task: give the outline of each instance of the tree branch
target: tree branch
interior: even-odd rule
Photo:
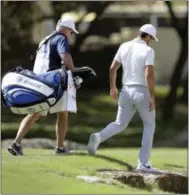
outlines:
[[[184,24],[185,26],[184,25],[186,33],[188,33],[188,29],[187,31],[188,27],[188,0],[186,3],[187,8],[186,17],[185,15],[185,20]]]
[[[108,2],[95,2],[92,6],[91,4],[89,8],[88,6],[88,10],[92,11],[96,13],[96,17],[90,24],[88,29],[85,33],[80,36],[77,37],[73,50],[73,53],[77,53],[79,50],[82,44],[86,38],[87,37],[91,34],[96,24],[97,24],[98,20],[104,12],[105,8],[111,4],[112,2],[110,1],[106,1]]]
[[[172,26],[176,29],[177,33],[181,36],[180,29],[181,31],[181,27],[180,27],[178,19],[175,14],[173,10],[172,2],[170,1],[165,1],[166,4],[169,10],[169,12],[171,16],[171,20]]]

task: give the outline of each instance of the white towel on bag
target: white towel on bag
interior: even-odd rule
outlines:
[[[69,69],[67,72],[68,76],[68,80],[67,93],[67,111],[69,112],[76,113],[77,111],[76,93],[76,89],[72,75],[72,73]]]

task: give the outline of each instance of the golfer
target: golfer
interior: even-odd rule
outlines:
[[[131,41],[123,43],[119,48],[112,63],[109,71],[110,79],[110,94],[113,99],[117,101],[118,97],[118,90],[116,84],[116,79],[117,71],[121,65],[123,69],[122,84],[123,86],[119,96],[117,116],[116,121],[111,123],[105,128],[101,131],[97,133],[91,134],[88,145],[88,150],[89,154],[95,154],[99,144],[124,130],[128,125],[134,114],[138,110],[144,126],[141,147],[139,155],[137,170],[140,170],[150,172],[156,171],[156,169],[151,166],[149,162],[150,153],[152,146],[153,142],[153,138],[155,130],[155,107],[154,78],[154,51],[149,45],[154,38],[157,42],[158,40],[156,37],[156,30],[154,26],[150,24],[145,24],[140,28],[138,37]]]
[[[63,64],[67,69],[72,70],[74,69],[74,66],[72,58],[70,54],[68,41],[73,33],[79,34],[75,28],[75,24],[73,18],[69,16],[67,16],[57,22],[56,30],[50,35],[44,38],[39,45],[38,51],[36,57],[33,71],[38,74],[45,72],[49,70],[53,70],[61,68]],[[66,102],[67,98],[66,97],[66,92],[62,97],[49,111],[51,113],[57,113],[56,132],[56,137],[57,141],[56,146],[55,153],[58,154],[70,153],[70,150],[64,146],[64,140],[67,132],[68,114],[66,107],[67,103]],[[21,145],[22,140],[23,138],[29,130],[40,117],[42,114],[43,116],[48,115],[46,111],[42,113],[37,113],[28,115],[23,119],[21,123],[15,139],[11,146],[8,149],[9,152],[14,155],[23,155],[23,151]]]

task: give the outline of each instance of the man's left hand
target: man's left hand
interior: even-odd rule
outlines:
[[[113,99],[113,100],[117,101],[118,99],[118,90],[116,86],[114,89],[113,87],[110,91],[110,95]]]

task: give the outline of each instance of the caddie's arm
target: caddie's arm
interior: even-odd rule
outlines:
[[[62,59],[63,64],[65,65],[67,69],[71,70],[75,69],[73,62],[73,60],[69,50],[69,45],[67,40],[63,38],[61,39],[59,39],[58,42],[57,46],[57,50],[61,59]]]
[[[66,53],[68,52],[64,53],[60,55],[64,65],[68,68],[67,69],[71,70],[75,69],[75,65],[74,67],[72,56],[71,57],[70,53]]]

